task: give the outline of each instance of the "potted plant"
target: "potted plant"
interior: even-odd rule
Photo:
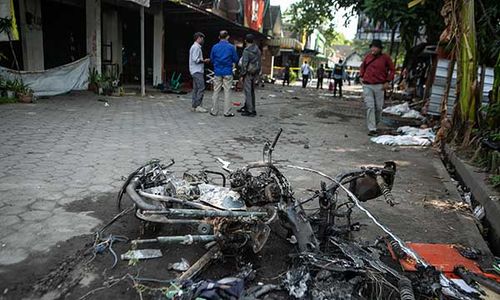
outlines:
[[[5,87],[7,98],[11,99],[16,97],[16,92],[19,88],[20,83],[18,79],[13,79],[15,80],[6,80],[5,83]]]
[[[26,84],[21,80],[20,80],[18,85],[17,87],[16,94],[19,102],[24,103],[31,103],[33,99],[33,90]]]
[[[99,84],[99,93],[104,95],[111,96],[114,91],[113,81],[111,77],[105,75],[101,75],[100,77]]]
[[[91,68],[93,69],[89,69],[89,81],[88,90],[94,92],[94,93],[98,93],[99,89],[99,82],[101,81],[101,77],[99,73],[97,72],[95,68]]]
[[[1,75],[0,78],[0,97],[6,97],[6,81]]]

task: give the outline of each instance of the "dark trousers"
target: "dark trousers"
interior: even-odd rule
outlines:
[[[317,82],[317,89],[319,89],[319,88],[323,89],[323,77],[318,77]]]
[[[303,76],[302,81],[302,87],[305,88],[306,88],[309,78],[309,75],[304,75],[303,73],[302,78]]]
[[[334,84],[333,95],[336,96],[337,91],[337,87],[338,85],[339,93],[339,97],[342,97],[342,79],[334,79]]]
[[[201,105],[203,99],[205,87],[204,74],[202,73],[195,73],[191,75],[193,79],[192,102],[192,107],[195,108]]]
[[[246,74],[244,78],[244,83],[245,107],[246,111],[251,112],[251,113],[255,112],[255,82],[256,76],[254,75]]]
[[[284,75],[283,82],[283,86],[285,86],[285,81],[288,87],[290,84],[290,75],[288,74],[289,75]]]

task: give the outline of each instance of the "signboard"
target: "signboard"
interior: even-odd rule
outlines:
[[[244,24],[245,26],[254,30],[262,32],[263,26],[263,21],[265,6],[265,0],[245,0],[244,11]]]

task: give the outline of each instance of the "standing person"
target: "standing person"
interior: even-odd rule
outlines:
[[[309,78],[311,71],[311,69],[307,62],[308,61],[304,61],[303,65],[301,66],[302,80],[302,87],[305,88],[306,88]]]
[[[375,39],[370,45],[370,51],[363,61],[360,68],[360,76],[362,80],[365,105],[367,110],[367,125],[370,136],[377,136],[377,126],[380,120],[384,101],[384,93],[389,87],[389,82],[393,80],[395,71],[393,62],[390,56],[382,52],[383,46],[381,40]]]
[[[210,58],[214,66],[214,90],[212,98],[213,102],[210,114],[215,117],[218,113],[218,97],[222,87],[224,90],[224,117],[234,117],[234,113],[232,113],[232,108],[230,98],[230,91],[233,79],[233,64],[237,64],[239,59],[234,45],[229,43],[229,34],[225,29],[219,32],[219,43],[218,43],[212,47]]]
[[[317,89],[323,89],[323,82],[324,74],[325,70],[324,69],[323,64],[320,64],[320,66],[317,70]]]
[[[204,41],[205,35],[199,31],[194,34],[194,42],[190,49],[189,56],[189,67],[190,73],[193,79],[192,104],[192,111],[196,112],[205,113],[208,111],[202,107],[202,102],[204,94],[205,87],[204,72],[204,64],[209,63],[210,59],[203,59],[202,48]]]
[[[333,75],[334,83],[333,92],[333,96],[336,97],[337,90],[337,86],[338,86],[339,92],[339,97],[342,98],[342,88],[345,71],[342,59],[340,59],[338,63],[334,65]]]
[[[351,85],[351,78],[352,72],[351,67],[348,67],[346,71],[345,70],[345,74],[344,81],[347,81],[349,86]]]
[[[246,34],[245,41],[247,45],[243,52],[242,56],[241,71],[241,76],[245,76],[244,77],[245,110],[242,110],[241,116],[256,116],[255,105],[255,79],[259,74],[261,70],[261,52],[257,45],[254,42],[254,36],[251,34]]]
[[[286,63],[285,68],[284,66],[283,81],[283,86],[285,86],[285,81],[288,87],[290,84],[290,68],[289,63]]]

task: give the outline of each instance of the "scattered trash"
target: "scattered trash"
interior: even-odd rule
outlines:
[[[428,139],[414,136],[399,136],[385,135],[376,137],[372,137],[370,140],[375,143],[392,146],[428,146],[433,143]]]
[[[108,102],[105,102],[104,106],[107,107],[109,107],[110,106]]]
[[[299,299],[305,296],[308,289],[308,284],[307,284],[310,279],[310,275],[307,271],[304,265],[295,269],[289,270],[286,274],[286,276],[284,280],[284,284],[289,293],[289,295]]]
[[[472,193],[470,192],[465,192],[462,197],[467,204],[472,207]],[[455,183],[456,181],[458,185],[458,183],[456,180]]]
[[[480,205],[479,205],[474,208],[473,213],[476,219],[478,220],[482,220],[485,216],[485,211],[484,206]]]
[[[430,128],[424,129],[417,128],[408,126],[398,127],[397,131],[402,135],[395,136],[393,135],[383,135],[371,138],[370,140],[375,143],[392,146],[431,146],[435,138],[434,132]]]
[[[277,97],[277,96],[273,94],[271,94],[267,95],[271,98],[273,98]]]
[[[401,133],[401,134],[409,136],[426,137],[432,140],[436,139],[435,138],[435,134],[431,128],[422,129],[414,127],[408,126],[402,126],[397,129],[397,132]]]
[[[162,253],[161,250],[157,249],[142,249],[138,250],[130,250],[127,252],[121,255],[121,259],[124,260],[141,260],[157,258],[162,257]]]
[[[310,147],[310,145],[308,144],[304,144],[304,148],[307,149],[311,148]]]
[[[426,118],[417,111],[415,110],[411,110],[408,112],[403,114],[401,117],[406,118],[418,119],[422,120]]]
[[[467,293],[469,284],[462,287],[446,277],[449,267],[447,263],[450,258],[464,264],[468,270],[476,271],[470,261],[448,245],[439,247],[438,256],[427,250],[436,248],[429,244],[405,243],[360,203],[383,196],[392,207],[396,202],[391,192],[396,172],[396,163],[387,161],[383,167],[364,167],[332,177],[319,171],[301,166],[274,164],[272,154],[281,134],[281,130],[272,141],[265,141],[262,153],[262,160],[233,170],[229,169],[230,162],[217,158],[227,173],[205,170],[193,174],[186,171],[181,178],[176,177],[169,168],[175,161],[165,164],[157,160],[152,160],[129,175],[118,196],[119,203],[125,192],[134,203],[132,208],[139,219],[148,222],[175,225],[196,224],[190,228],[199,232],[178,236],[158,236],[154,238],[133,241],[134,244],[155,243],[190,245],[197,243],[210,244],[205,254],[191,266],[184,258],[168,267],[182,273],[169,288],[155,289],[172,298],[180,294],[185,299],[201,298],[208,299],[255,299],[278,290],[284,290],[290,297],[312,299],[338,299],[363,298],[392,299],[439,298],[453,295],[460,299],[471,299]],[[267,241],[273,224],[282,224],[287,230],[286,238],[297,248],[289,254],[290,268],[279,276],[281,284],[268,284],[261,282],[245,291],[244,287],[256,274],[251,265],[244,266],[238,275],[217,280],[191,281],[209,262],[222,257],[228,252],[235,256],[239,266],[249,249],[258,254]],[[320,175],[325,181],[308,198],[297,199],[289,181],[282,172],[280,168],[291,168]],[[353,221],[353,209],[361,211],[388,236],[373,243],[353,241],[351,233],[360,229],[360,224]],[[389,250],[405,271],[411,272],[411,278],[385,264],[380,257]],[[420,132],[402,127],[400,131],[410,137],[418,136]],[[318,201],[313,213],[306,212],[304,204]],[[219,177],[218,184],[214,184],[211,177]]]
[[[100,236],[99,232],[96,237],[96,239],[93,248],[93,256],[89,262],[93,260],[96,256],[98,254],[104,253],[106,249],[112,254],[113,258],[113,263],[111,268],[115,267],[118,261],[118,258],[116,253],[113,249],[112,247],[115,242],[127,242],[129,239],[123,236],[118,236],[110,234],[107,239],[101,239]],[[102,229],[101,232],[103,231]]]
[[[463,257],[474,260],[480,259],[479,258],[481,254],[481,251],[471,247],[467,247],[460,245],[454,245],[454,247]]]
[[[425,119],[418,111],[411,109],[408,102],[406,102],[401,104],[388,107],[387,107],[382,111],[385,113],[396,115],[400,116],[404,118],[411,118],[418,119],[422,120]]]
[[[181,258],[181,261],[179,262],[174,263],[169,266],[169,269],[175,270],[176,271],[183,272],[188,270],[190,266],[189,262],[184,258]]]

